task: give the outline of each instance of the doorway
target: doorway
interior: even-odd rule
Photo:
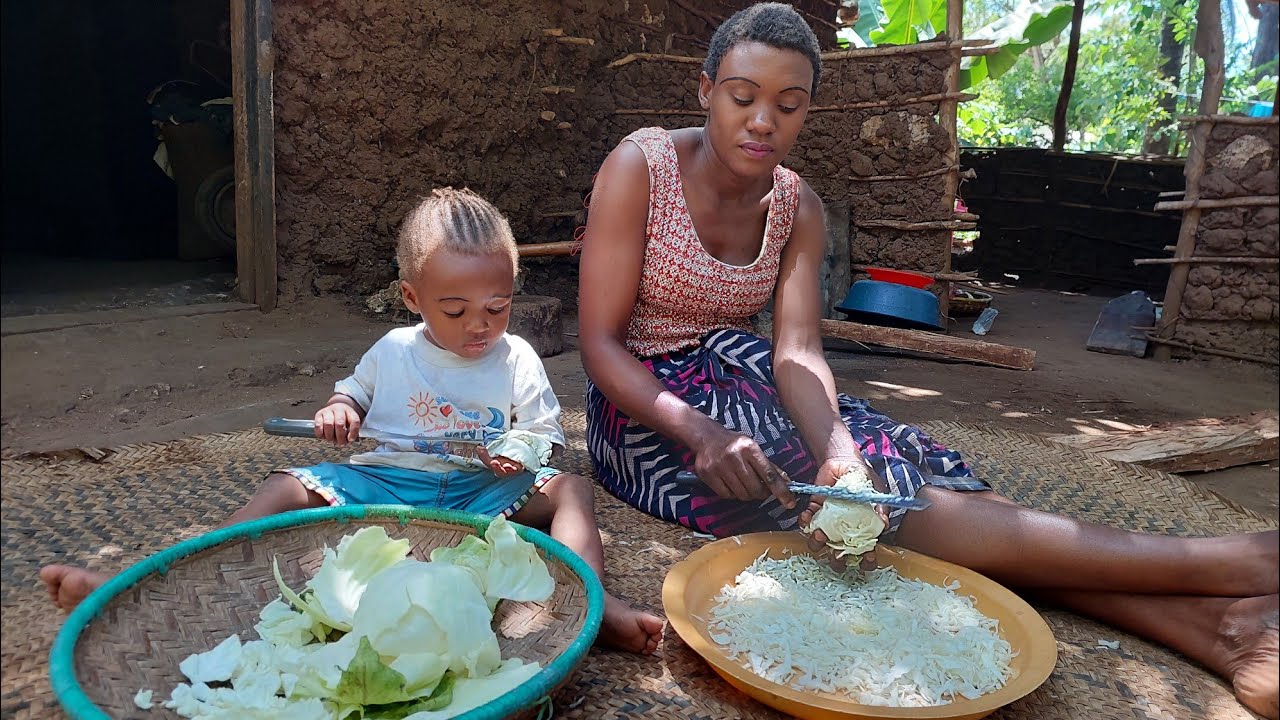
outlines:
[[[0,312],[3,317],[226,302],[236,298],[236,218],[232,107],[233,85],[230,6],[225,0],[155,0],[124,4],[77,0],[56,0],[46,3],[3,3],[3,283]]]

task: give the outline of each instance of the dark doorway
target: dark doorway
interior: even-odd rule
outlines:
[[[5,316],[97,310],[134,306],[195,304],[233,299],[235,274],[234,207],[230,100],[232,93],[229,6],[224,0],[154,0],[131,3],[105,3],[92,0],[56,0],[40,3],[3,3],[3,294],[0,311]]]

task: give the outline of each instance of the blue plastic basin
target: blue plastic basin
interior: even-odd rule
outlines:
[[[938,298],[929,291],[900,284],[871,280],[859,280],[853,284],[845,298],[836,308],[854,319],[872,324],[913,329],[943,330],[938,323],[939,311]]]

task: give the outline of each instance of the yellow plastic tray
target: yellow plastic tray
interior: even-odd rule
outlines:
[[[834,694],[796,690],[761,678],[726,654],[709,636],[704,622],[720,590],[763,553],[775,558],[808,553],[805,537],[797,533],[771,532],[725,538],[702,547],[672,568],[663,584],[663,605],[670,623],[682,639],[734,687],[765,704],[805,720],[870,720],[914,718],[979,719],[1037,689],[1053,670],[1057,656],[1056,642],[1049,627],[1035,610],[1008,589],[979,574],[946,562],[900,548],[881,545],[876,550],[879,565],[893,567],[904,577],[939,584],[959,581],[957,592],[974,597],[977,610],[999,621],[999,631],[1017,653],[1010,664],[1014,675],[1003,688],[973,700],[962,699],[946,705],[920,708],[902,708],[858,704]]]

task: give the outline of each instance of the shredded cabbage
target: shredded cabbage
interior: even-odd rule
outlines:
[[[718,594],[707,625],[711,638],[746,667],[763,678],[801,690],[840,694],[860,704],[888,706],[928,706],[945,704],[960,698],[976,698],[1004,686],[1011,675],[1012,648],[998,633],[998,622],[979,613],[970,597],[956,594],[957,582],[944,587],[901,577],[892,567],[875,570],[862,577],[841,575],[809,556],[794,556],[784,559],[759,558]]]
[[[863,503],[827,498],[812,519],[806,531],[811,533],[816,530],[821,530],[827,535],[829,546],[838,552],[838,556],[861,555],[873,550],[878,538],[885,529],[885,523],[873,506]],[[835,486],[852,490],[865,490],[874,489],[872,481],[865,467],[859,465],[837,479]]]
[[[179,666],[188,681],[175,687],[164,706],[184,717],[206,720],[341,720],[363,718],[447,718],[491,701],[533,677],[542,667],[513,658],[502,660],[492,620],[497,599],[544,600],[554,591],[554,581],[534,546],[521,538],[504,518],[492,521],[483,540],[469,536],[462,546],[442,553],[436,563],[407,558],[408,540],[391,540],[380,526],[367,527],[343,538],[335,551],[326,548],[320,569],[299,594],[285,584],[275,561],[272,567],[283,598],[275,599],[262,608],[255,628],[260,639],[243,642],[233,634],[209,651],[188,656]],[[134,699],[143,710],[150,706],[151,692],[143,690]]]

